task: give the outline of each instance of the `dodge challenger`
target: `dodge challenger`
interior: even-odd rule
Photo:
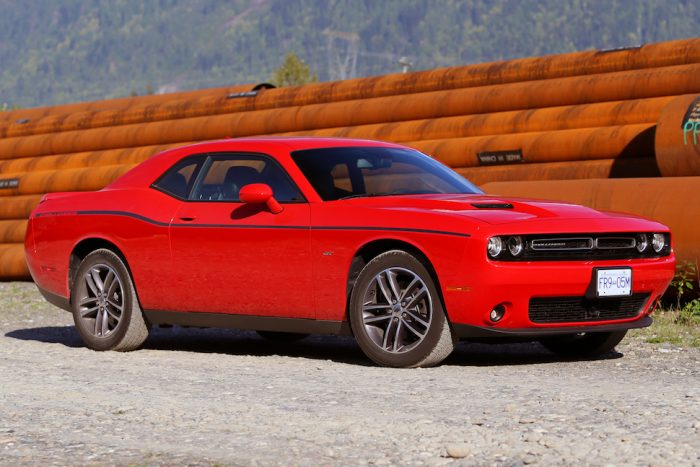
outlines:
[[[134,350],[144,343],[152,326],[165,325],[251,329],[270,339],[300,338],[312,334],[353,335],[364,354],[379,365],[403,367],[435,366],[448,356],[459,340],[523,339],[540,341],[548,350],[565,357],[594,357],[611,351],[630,329],[649,326],[653,309],[673,277],[675,262],[669,229],[659,223],[623,214],[605,213],[571,204],[490,196],[436,160],[405,146],[374,141],[308,138],[248,138],[208,142],[169,150],[150,158],[98,192],[46,194],[29,219],[25,245],[28,264],[35,283],[48,301],[71,312],[84,345],[95,350]]]

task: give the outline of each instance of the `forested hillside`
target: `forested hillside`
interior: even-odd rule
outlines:
[[[290,51],[304,59],[321,81],[401,71],[400,57],[406,57],[415,69],[420,69],[593,48],[612,48],[700,35],[700,3],[696,0],[468,0],[197,0],[0,0],[0,105],[33,106],[171,90],[268,81]]]

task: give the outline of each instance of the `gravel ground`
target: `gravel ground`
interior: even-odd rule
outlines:
[[[270,344],[252,333],[216,330],[155,329],[143,350],[125,354],[92,352],[82,347],[69,315],[44,302],[31,283],[0,283],[0,464],[159,465],[346,465],[350,464],[459,465],[585,464],[590,465],[700,465],[700,350],[648,344],[630,335],[609,358],[592,361],[559,361],[538,344],[480,345],[463,343],[443,365],[433,369],[397,370],[371,366],[351,338],[312,337],[298,343]]]

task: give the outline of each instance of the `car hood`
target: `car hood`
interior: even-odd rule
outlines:
[[[591,219],[632,218],[636,216],[620,213],[603,212],[582,206],[561,202],[481,195],[444,194],[446,195],[406,195],[358,198],[349,199],[343,202],[359,207],[389,210],[412,211],[418,213],[441,213],[448,216],[469,219],[495,225],[519,222],[552,219]]]

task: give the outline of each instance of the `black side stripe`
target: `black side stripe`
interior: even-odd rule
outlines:
[[[313,226],[310,230],[348,230],[371,231],[394,231],[405,232],[424,233],[446,235],[464,237],[470,237],[470,234],[455,232],[426,229],[406,228],[385,227],[363,226]]]
[[[158,221],[141,215],[129,212],[123,211],[96,210],[95,210],[88,210],[84,211],[77,211],[76,214],[81,215],[113,215],[118,216],[129,217],[143,221],[154,225],[167,227],[171,223]]]
[[[75,211],[75,215],[108,215],[128,217],[143,221],[153,225],[166,227],[171,226],[175,228],[217,228],[250,229],[275,229],[298,230],[359,231],[387,231],[421,233],[444,235],[463,237],[467,238],[472,235],[465,233],[426,229],[370,226],[293,226],[271,225],[246,225],[224,224],[191,224],[187,223],[179,224],[172,224],[155,220],[138,214],[124,211],[94,210],[87,210],[85,211]],[[49,213],[39,213],[36,217],[53,215],[68,214],[63,212]]]

